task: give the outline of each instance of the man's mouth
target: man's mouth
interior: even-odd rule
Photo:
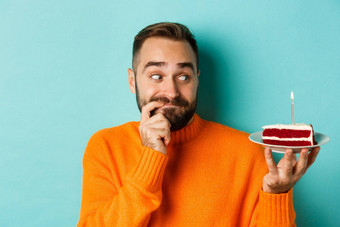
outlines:
[[[167,103],[165,104],[161,107],[155,109],[155,112],[162,112],[162,110],[172,109],[179,108],[182,106],[175,105],[168,103]]]
[[[150,103],[152,101],[156,101],[161,102],[165,105],[163,106],[174,106],[172,107],[181,106],[185,106],[189,105],[188,101],[185,100],[185,99],[178,97],[174,99],[170,100],[169,98],[165,97],[154,97],[150,99]]]
[[[165,104],[161,107],[159,108],[170,107],[180,107],[178,105],[174,105],[170,103],[163,103]]]
[[[162,114],[171,113],[167,111],[171,111],[171,112],[176,110],[176,109],[181,107],[181,106],[170,104],[172,103],[166,103],[161,107],[157,108],[150,112],[152,117],[155,114],[160,113]]]

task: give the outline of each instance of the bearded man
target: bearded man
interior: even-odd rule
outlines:
[[[116,127],[100,130],[92,136],[87,146],[83,160],[83,190],[79,226],[294,226],[295,214],[293,206],[292,187],[302,176],[314,161],[320,148],[316,148],[308,154],[308,150],[302,149],[298,162],[292,150],[288,150],[278,164],[274,162],[270,149],[264,149],[248,141],[248,134],[217,123],[204,120],[195,114],[199,81],[198,50],[195,38],[186,26],[176,23],[158,23],[146,27],[137,34],[134,41],[132,69],[128,69],[129,87],[136,97],[141,116],[140,122],[129,122]]]

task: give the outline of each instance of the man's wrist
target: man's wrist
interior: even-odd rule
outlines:
[[[267,192],[265,193],[275,194],[279,194],[288,193],[291,188],[285,189],[278,189],[274,190],[272,189],[268,186],[264,184],[262,187],[262,191]]]

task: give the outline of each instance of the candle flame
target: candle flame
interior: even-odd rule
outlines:
[[[291,99],[293,103],[294,101],[294,94],[292,90],[291,92]]]

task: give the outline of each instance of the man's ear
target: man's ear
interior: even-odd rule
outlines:
[[[128,78],[130,91],[133,93],[136,93],[135,84],[135,76],[134,71],[130,68],[128,68]]]

